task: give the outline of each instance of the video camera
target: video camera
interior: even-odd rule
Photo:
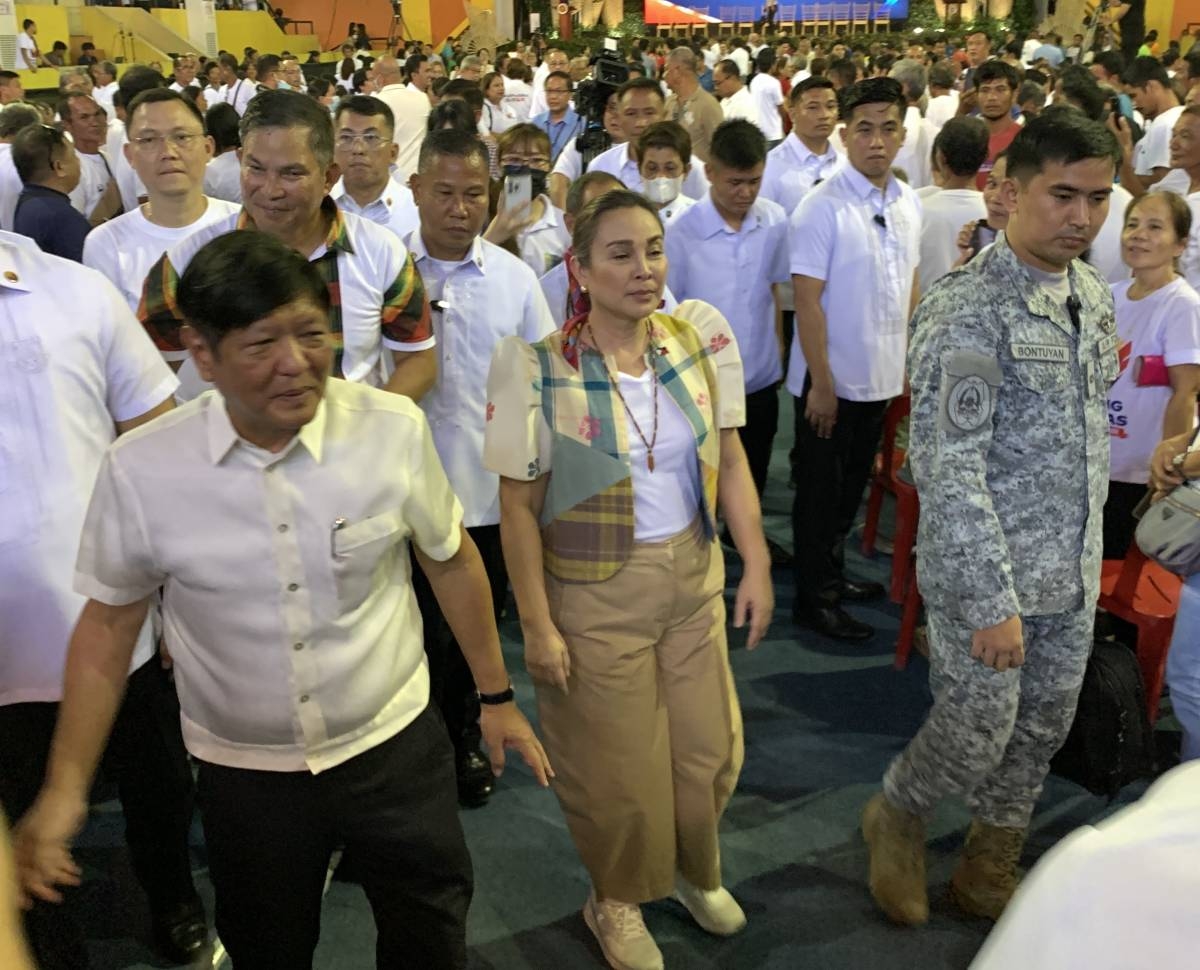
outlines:
[[[619,56],[616,39],[605,38],[603,50],[589,61],[593,77],[580,83],[575,91],[575,109],[584,120],[584,131],[577,138],[575,144],[582,158],[584,171],[594,158],[611,147],[612,141],[604,126],[604,117],[608,101],[612,94],[629,79],[629,68]]]

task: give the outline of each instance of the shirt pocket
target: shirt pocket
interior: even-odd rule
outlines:
[[[374,587],[377,579],[382,580],[394,561],[397,546],[406,533],[399,509],[377,514],[347,525],[333,532],[331,542],[332,566],[339,605],[343,613],[356,609],[365,601]]]
[[[1027,361],[1021,360],[1013,364],[1013,371],[1018,382],[1026,389],[1038,394],[1048,394],[1060,392],[1069,385],[1071,377],[1070,362]]]

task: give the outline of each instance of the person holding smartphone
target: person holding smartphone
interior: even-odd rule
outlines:
[[[1111,472],[1104,518],[1104,559],[1123,559],[1137,525],[1131,513],[1145,495],[1152,451],[1159,440],[1188,432],[1195,424],[1195,401],[1200,388],[1200,297],[1177,272],[1176,264],[1187,245],[1193,219],[1187,202],[1174,192],[1151,192],[1132,202],[1125,211],[1121,254],[1133,277],[1112,286],[1120,344],[1121,373],[1108,391]]]

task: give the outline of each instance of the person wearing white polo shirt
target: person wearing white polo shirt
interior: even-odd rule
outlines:
[[[751,80],[748,89],[757,106],[758,123],[767,140],[769,149],[778,146],[784,137],[783,124],[784,98],[781,83],[775,75],[776,67],[776,57],[773,49],[765,46],[755,55],[757,72]]]
[[[982,193],[975,188],[977,172],[987,158],[989,134],[985,123],[977,117],[950,118],[937,134],[933,146],[933,167],[940,179],[941,189],[923,200],[919,273],[920,292],[925,292],[939,279],[951,270],[961,257],[957,242],[962,227],[969,223],[987,219],[987,207]]]
[[[596,157],[587,167],[587,171],[604,171],[615,176],[631,191],[642,192],[642,180],[634,147],[637,140],[651,124],[666,120],[665,98],[658,82],[645,78],[634,78],[622,84],[617,93],[619,118],[626,142],[615,146]],[[698,199],[704,196],[709,187],[702,160],[694,158],[682,188],[684,195]]]
[[[316,266],[264,232],[238,231],[207,243],[187,268],[178,289],[190,350],[215,390],[115,442],[100,465],[79,548],[74,586],[87,599],[71,640],[63,698],[46,783],[15,839],[27,894],[44,899],[70,874],[70,847],[86,811],[88,787],[114,715],[150,596],[163,587],[164,635],[174,662],[185,744],[199,763],[199,792],[218,933],[235,967],[308,968],[318,939],[321,900],[331,853],[342,844],[354,855],[376,920],[378,965],[461,970],[467,965],[465,919],[472,891],[471,864],[455,804],[450,748],[429,698],[429,679],[410,580],[410,548],[447,608],[482,692],[482,729],[494,772],[501,773],[506,745],[518,750],[543,786],[550,771],[544,752],[515,704],[488,602],[487,582],[420,410],[405,397],[330,377],[334,358],[328,286]]]
[[[843,159],[831,139],[838,120],[838,102],[833,83],[824,77],[810,77],[792,88],[789,94],[789,114],[792,121],[792,131],[780,144],[768,153],[760,195],[781,205],[789,216],[813,187],[829,178]]]
[[[484,429],[488,419],[486,387],[492,352],[502,338],[513,334],[533,343],[556,329],[534,273],[519,258],[480,237],[487,218],[489,180],[487,150],[475,136],[446,128],[430,134],[423,145],[413,188],[421,225],[406,240],[433,306],[439,358],[438,381],[420,402],[432,430],[433,441],[452,488],[463,507],[463,524],[481,555],[491,591],[490,614],[498,619],[507,592],[507,574],[500,544],[498,477],[483,466]],[[424,626],[425,648],[429,658],[433,699],[439,706],[455,751],[459,800],[463,805],[478,806],[487,802],[494,782],[480,749],[479,707],[465,652],[423,571],[414,569],[413,583]]]
[[[106,112],[109,121],[115,120],[116,114],[113,99],[118,89],[116,65],[110,61],[100,61],[91,66],[90,70],[93,81],[93,87],[92,96]]]
[[[426,133],[426,125],[431,106],[428,98],[423,92],[405,84],[398,59],[390,55],[384,55],[375,61],[371,69],[376,85],[375,95],[392,110],[394,131],[393,138],[399,149],[395,164],[395,175],[400,184],[406,184],[416,170],[419,150]]]
[[[185,87],[192,86],[198,88],[203,87],[196,76],[198,65],[194,56],[187,54],[176,56],[173,62],[173,81],[168,88],[181,94]]]
[[[708,194],[679,217],[666,231],[668,282],[673,293],[681,300],[696,299],[710,303],[723,314],[733,329],[742,358],[746,397],[746,423],[738,430],[760,499],[765,488],[773,441],[778,427],[778,385],[782,377],[781,351],[773,286],[790,281],[788,254],[788,217],[781,206],[760,196],[759,190],[767,155],[767,143],[759,128],[742,118],[722,123],[713,134],[708,162],[711,184]]]
[[[71,631],[86,601],[70,585],[89,496],[106,450],[115,438],[170,410],[176,381],[114,288],[95,271],[44,253],[24,238],[0,232],[0,297],[11,364],[0,383],[0,463],[5,481],[0,542],[0,739],[0,811],[16,822],[31,808],[45,777],[60,700]],[[115,698],[126,695],[104,760],[118,785],[133,868],[150,905],[156,945],[173,962],[192,962],[208,937],[203,909],[192,880],[188,846],[193,793],[173,687],[157,656],[150,622],[131,626],[130,652],[112,670]],[[44,970],[84,970],[90,964],[74,897],[57,904],[36,898],[24,918],[36,964]],[[79,807],[79,821],[87,814],[86,800]]]
[[[744,118],[762,128],[762,123],[757,102],[744,83],[735,62],[727,59],[718,63],[713,72],[714,93],[721,99],[721,106],[725,120]]]
[[[407,250],[396,235],[368,220],[343,211],[327,195],[337,178],[333,130],[327,111],[312,98],[292,91],[265,91],[254,99],[242,119],[242,212],[202,228],[166,252],[147,274],[138,315],[169,363],[182,364],[187,357],[180,330],[183,322],[174,295],[180,277],[193,255],[212,238],[235,229],[254,228],[281,240],[316,263],[332,293],[331,324],[335,337],[335,374],[349,381],[364,382],[418,400],[434,383],[437,367],[429,309],[419,275]],[[204,388],[193,380],[188,398]]]
[[[212,198],[240,204],[242,199],[241,190],[239,117],[231,105],[220,102],[211,105],[205,113],[205,126],[213,144],[213,157],[207,162],[203,184],[204,194]]]
[[[498,140],[499,164],[506,180],[528,175],[531,181],[531,201],[528,207],[513,211],[506,207],[506,195],[502,188],[498,212],[484,234],[484,239],[499,246],[511,243],[520,258],[539,278],[562,261],[570,243],[570,235],[561,212],[545,193],[550,164],[551,141],[544,130],[530,123],[519,123],[503,133]]]
[[[148,271],[169,249],[205,227],[237,215],[238,205],[205,196],[203,189],[206,166],[212,154],[212,140],[205,135],[203,121],[195,104],[168,88],[155,88],[138,95],[129,106],[127,126],[130,136],[125,155],[148,192],[147,202],[92,231],[84,241],[83,261],[115,284],[132,311],[137,311]]]
[[[786,385],[795,398],[795,424],[793,530],[796,621],[830,637],[851,640],[869,639],[875,631],[843,610],[842,603],[875,598],[884,592],[879,584],[854,581],[843,574],[844,543],[858,509],[874,458],[888,401],[903,392],[908,321],[918,296],[916,281],[921,226],[920,205],[913,190],[895,178],[890,167],[904,140],[903,120],[907,104],[900,83],[891,78],[872,78],[848,87],[843,101],[841,134],[848,161],[807,195],[790,219],[789,250],[797,321]]]
[[[119,190],[124,211],[129,212],[137,208],[147,197],[146,189],[137,175],[125,152],[128,138],[124,123],[119,128],[110,124],[107,145],[107,154]],[[120,80],[116,100],[123,120],[127,109],[137,95],[145,91],[161,87],[162,80],[157,71],[143,65],[134,65],[125,71]]]
[[[1121,79],[1133,100],[1134,107],[1144,116],[1144,135],[1136,144],[1131,146],[1128,123],[1121,124],[1117,130],[1124,154],[1119,180],[1136,198],[1165,176],[1170,169],[1170,142],[1173,128],[1183,109],[1166,69],[1158,59],[1153,57],[1138,57],[1122,71]]]
[[[342,175],[329,194],[343,211],[355,214],[385,227],[402,240],[418,225],[419,219],[410,189],[396,180],[390,170],[400,151],[394,140],[394,118],[388,105],[377,97],[357,95],[340,99],[334,120],[335,136],[335,158]]]
[[[240,76],[238,72],[238,63],[234,55],[227,52],[219,55],[219,75],[221,83],[220,100],[234,107],[240,117],[245,113],[246,108],[257,92],[255,82]]]

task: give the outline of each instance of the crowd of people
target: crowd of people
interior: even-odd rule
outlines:
[[[132,859],[165,957],[186,963],[207,944],[207,920],[189,868],[187,832],[198,793],[220,937],[238,968],[310,967],[327,867],[338,847],[352,857],[377,921],[379,967],[464,968],[473,871],[455,806],[484,806],[512,748],[557,798],[592,888],[582,913],[610,967],[654,970],[664,963],[639,907],[673,894],[703,929],[720,937],[741,931],[747,916],[723,883],[718,830],[744,761],[743,727],[728,653],[723,542],[742,559],[731,618],[755,648],[774,614],[773,565],[789,571],[795,623],[824,637],[863,642],[877,632],[852,611],[885,590],[847,572],[844,554],[892,401],[911,398],[910,467],[922,502],[917,570],[927,613],[933,708],[863,811],[871,895],[890,920],[911,926],[928,920],[924,824],[943,798],[963,796],[973,817],[950,893],[963,912],[998,920],[1018,888],[1018,860],[1051,759],[1068,734],[1091,648],[1101,559],[1125,556],[1139,502],[1200,471],[1194,437],[1200,358],[1200,47],[1123,57],[1114,39],[994,38],[980,31],[906,45],[836,39],[635,44],[620,83],[598,83],[587,62],[541,41],[497,55],[420,45],[370,58],[349,38],[331,81],[278,54],[177,55],[167,79],[154,65],[66,67],[53,117],[23,100],[18,75],[0,71],[0,277],[11,378],[0,383],[0,451],[8,498],[0,540],[0,802],[12,823],[29,940],[42,970],[88,966],[69,890],[81,880],[71,852],[100,765],[117,781]],[[1167,673],[1188,759],[1200,755],[1200,582],[1187,584]],[[781,385],[794,408],[792,548],[766,541],[760,509],[780,420]],[[496,627],[511,588],[537,699],[540,740],[516,706]]]

